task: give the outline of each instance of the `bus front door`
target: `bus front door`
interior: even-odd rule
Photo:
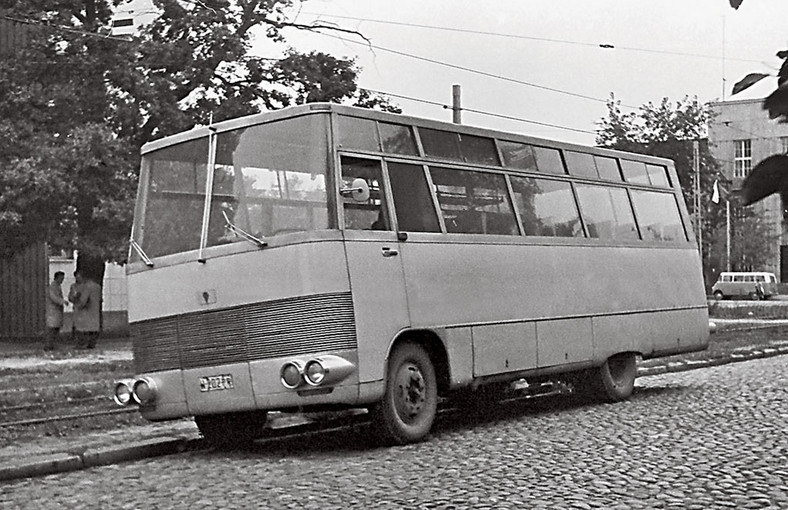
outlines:
[[[409,318],[403,268],[396,233],[392,230],[382,184],[383,183],[380,160],[343,156],[341,181],[345,246],[355,314],[359,362],[359,382],[364,383],[383,379],[386,355],[391,342],[398,332],[409,326]],[[359,179],[363,179],[369,189],[368,197],[353,193],[353,183]]]

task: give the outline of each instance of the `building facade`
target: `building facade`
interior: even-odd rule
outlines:
[[[711,119],[708,126],[710,149],[712,154],[720,165],[725,179],[729,181],[731,190],[740,189],[744,179],[758,162],[773,154],[788,152],[788,124],[782,124],[770,119],[767,112],[762,108],[763,99],[747,99],[735,101],[726,101],[710,103]],[[788,204],[783,204],[779,195],[774,194],[752,206],[755,213],[767,227],[769,233],[764,236],[764,243],[772,243],[771,256],[765,267],[752,268],[756,270],[775,272],[780,282],[788,282],[788,237],[784,209]]]

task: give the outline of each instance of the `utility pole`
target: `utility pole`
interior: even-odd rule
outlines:
[[[459,84],[454,84],[452,87],[452,117],[453,123],[458,124],[462,124],[461,117],[461,88]]]
[[[730,200],[726,198],[726,239],[727,271],[730,272],[731,270],[731,221],[730,204]]]
[[[699,143],[696,139],[693,143],[693,159],[694,181],[694,206],[696,234],[701,263],[703,259],[702,234],[701,195],[701,187],[699,153]]]

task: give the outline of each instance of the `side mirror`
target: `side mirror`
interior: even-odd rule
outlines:
[[[351,197],[356,202],[365,202],[369,200],[370,194],[369,186],[365,180],[360,178],[358,178],[353,180],[350,188],[342,188],[339,193],[344,197]]]

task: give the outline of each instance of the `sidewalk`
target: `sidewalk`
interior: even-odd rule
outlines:
[[[0,449],[0,482],[15,479],[75,470],[181,452],[197,444],[200,434],[193,420],[185,419],[149,424],[110,431],[105,431],[72,438],[43,438],[34,444],[22,444]],[[788,342],[772,348],[743,349],[723,358],[666,363],[638,367],[638,377],[690,370],[735,362],[788,354]],[[55,356],[42,352],[40,345],[0,343],[0,368],[23,365],[42,365],[59,362]],[[92,362],[110,359],[131,359],[131,345],[127,338],[100,341],[97,351],[78,351],[69,357],[70,362]],[[295,432],[309,428],[317,422],[304,415],[274,414],[268,426],[280,433]],[[788,325],[788,320],[767,320],[714,319],[720,329],[753,328]]]

